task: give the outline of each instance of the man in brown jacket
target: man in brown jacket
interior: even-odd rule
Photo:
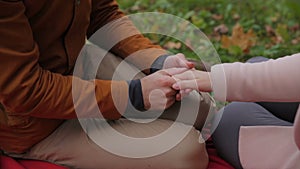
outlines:
[[[158,69],[163,68],[182,67],[191,68],[192,64],[180,54],[166,57],[166,52],[141,35],[134,35],[120,42],[109,51],[123,59],[140,50],[152,48],[156,50],[145,55],[138,55],[130,62],[138,68],[149,68],[143,72],[148,75],[140,79],[128,81],[123,80],[117,81],[98,79],[92,82],[72,75],[77,58],[87,39],[101,27],[110,22],[124,16],[114,0],[53,0],[49,1],[43,0],[0,0],[0,69],[2,73],[0,80],[0,148],[4,154],[17,157],[44,160],[76,168],[149,168],[150,165],[154,168],[204,168],[207,163],[207,157],[203,148],[203,144],[198,142],[199,133],[194,128],[184,140],[171,150],[163,154],[149,158],[134,159],[117,156],[110,153],[97,146],[85,133],[78,122],[74,104],[79,105],[83,104],[95,93],[97,104],[86,105],[86,117],[94,117],[89,114],[94,108],[100,109],[103,117],[109,120],[116,120],[121,118],[129,102],[137,109],[147,109],[151,108],[162,110],[170,107],[175,101],[175,96],[177,92],[170,88],[175,81],[171,76],[177,69],[155,70],[149,69],[154,65],[161,65]],[[167,120],[157,120],[149,124],[141,124],[133,123],[128,120],[123,119],[115,122],[112,126],[129,135],[134,135],[138,137],[149,137],[167,129],[173,123]],[[154,89],[160,89],[165,97],[163,104],[150,101],[149,96]],[[81,92],[77,100],[73,101],[72,84],[75,80],[76,90]],[[129,21],[125,21],[129,23],[122,26],[124,30],[137,30]],[[85,48],[94,54],[100,51],[94,47]],[[135,135],[135,130],[139,130],[149,134]],[[111,64],[115,58],[112,54],[107,55]],[[112,90],[118,99],[114,101]],[[150,148],[145,146],[145,151]],[[120,35],[125,32],[119,31]]]

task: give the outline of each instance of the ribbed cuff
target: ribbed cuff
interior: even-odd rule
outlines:
[[[164,55],[162,55],[157,58],[153,63],[151,66],[150,70],[150,74],[155,73],[157,71],[161,70],[163,67],[165,61],[168,56],[171,56],[168,54]]]
[[[212,66],[210,75],[211,75],[212,88],[214,93],[214,96],[217,100],[222,101],[226,101],[227,95],[227,90],[226,79],[224,67],[225,64],[218,64],[220,65],[216,65]]]
[[[136,109],[140,111],[145,111],[143,97],[141,83],[139,79],[135,79],[137,80],[132,80],[128,82],[129,86],[129,99],[132,105]]]

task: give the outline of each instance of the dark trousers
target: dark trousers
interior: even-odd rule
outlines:
[[[242,168],[240,162],[239,158],[238,149],[239,130],[241,126],[260,126],[265,125],[288,126],[292,126],[297,109],[299,103],[253,103],[237,102],[233,102],[225,107],[223,114],[219,123],[217,127],[212,136],[215,145],[218,151],[219,155],[232,165],[237,169]],[[222,112],[217,115],[221,116]]]

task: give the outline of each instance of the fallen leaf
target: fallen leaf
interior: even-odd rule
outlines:
[[[276,36],[276,34],[273,28],[269,25],[265,25],[265,29],[268,36]]]
[[[237,21],[238,20],[240,19],[240,15],[238,14],[234,14],[233,17],[233,19]]]
[[[273,37],[270,39],[274,42],[272,43],[279,44],[284,42],[284,40],[280,35],[279,37],[278,35]]]
[[[213,14],[211,17],[215,20],[222,20],[223,19],[223,15]]]
[[[138,11],[142,8],[139,7],[141,6],[135,5],[131,7],[130,10],[133,11]]]
[[[293,45],[295,45],[299,43],[299,40],[297,39],[293,39],[292,42]]]
[[[180,49],[182,45],[180,42],[176,42],[178,43],[170,41],[168,42],[163,46],[167,49]]]
[[[214,31],[215,33],[224,34],[228,33],[228,27],[224,24],[222,24],[214,28]]]
[[[300,28],[299,24],[296,24],[290,27],[289,28],[290,31],[295,32],[299,30],[300,30]]]
[[[292,40],[292,44],[296,45],[300,43],[300,37],[298,37]]]
[[[278,20],[278,16],[273,16],[271,19],[272,22],[277,22]]]
[[[252,29],[248,30],[248,32],[246,33],[244,33],[243,27],[240,26],[242,25],[236,24],[233,29],[232,31],[232,35],[231,37],[224,35],[222,36],[221,40],[222,48],[229,49],[235,46],[239,47],[244,53],[248,53],[250,50],[250,48],[256,44],[256,40],[257,38],[255,34]]]
[[[287,25],[279,24],[278,24],[275,30],[269,25],[266,25],[265,28],[267,35],[271,37],[272,45],[277,44],[283,43],[284,42],[288,40],[289,39],[289,35],[287,31]]]

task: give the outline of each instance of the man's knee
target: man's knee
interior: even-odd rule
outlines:
[[[193,128],[192,129],[184,139],[174,147],[168,151],[156,156],[152,157],[148,159],[143,159],[152,166],[149,168],[158,169],[162,169],[160,168],[169,169],[206,169],[208,164],[208,156],[206,150],[204,141],[197,130]],[[139,167],[142,168],[144,167]]]
[[[169,156],[169,160],[172,164],[172,156],[177,156],[178,161],[170,166],[170,168],[181,169],[185,168],[188,169],[206,169],[208,164],[208,157],[204,141],[199,131],[194,128],[192,128],[192,129],[186,137],[175,147],[170,151],[171,155]]]
[[[208,162],[208,157],[205,146],[204,140],[203,140],[199,131],[192,127],[190,127],[190,130],[186,136],[177,144],[169,150],[164,152],[162,147],[160,147],[162,150],[161,154],[151,157],[147,158],[133,159],[123,159],[126,164],[132,168],[137,168],[141,169],[145,168],[158,169],[164,168],[165,169],[206,169]],[[123,120],[124,124],[122,125],[112,126],[117,130],[123,134],[130,136],[137,137],[155,137],[169,128],[174,122],[167,120],[159,119],[149,124],[139,124],[133,123],[127,120]],[[156,148],[154,147],[145,147],[143,151],[149,151],[146,149]],[[169,140],[171,145],[173,140],[169,137]],[[123,129],[126,125],[126,131]],[[156,146],[160,145],[158,142]],[[178,139],[175,136],[174,139]],[[181,124],[179,125],[186,126]]]

